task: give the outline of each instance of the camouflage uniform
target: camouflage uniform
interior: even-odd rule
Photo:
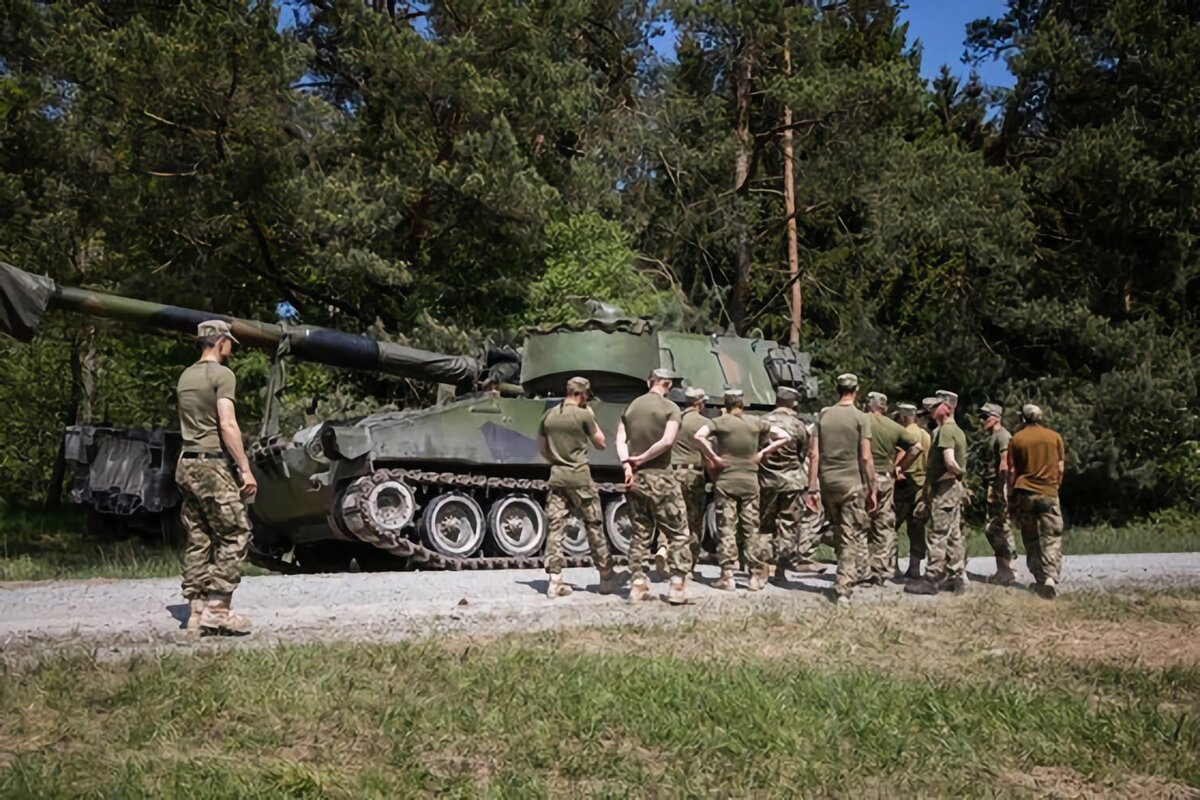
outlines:
[[[686,512],[691,556],[693,565],[699,563],[704,534],[707,499],[707,480],[703,467],[702,456],[694,437],[697,432],[707,424],[708,420],[704,415],[692,408],[682,413],[679,431],[671,455],[671,467],[678,482]]]
[[[1049,588],[1051,597],[1061,578],[1061,539],[1064,526],[1059,499],[1060,474],[1058,465],[1065,461],[1065,446],[1061,436],[1041,423],[1042,412],[1037,406],[1027,405],[1021,411],[1028,422],[1010,441],[1010,453],[1016,497],[1016,515],[1026,553],[1027,564],[1041,590]]]
[[[1059,498],[1019,491],[1016,496],[1017,504],[1017,518],[1026,552],[1027,565],[1038,584],[1046,584],[1049,578],[1056,585],[1061,581],[1061,541],[1064,526]]]
[[[548,531],[545,562],[545,571],[550,574],[559,574],[565,566],[564,549],[565,532],[568,520],[572,513],[578,516],[584,524],[593,560],[598,569],[603,573],[609,570],[611,561],[607,540],[604,534],[601,507],[598,490],[592,486],[566,486],[550,488],[546,507],[548,522]]]
[[[633,526],[633,535],[629,554],[630,570],[633,580],[646,578],[645,564],[649,553],[650,542],[655,529],[666,539],[668,547],[668,566],[672,575],[686,575],[691,569],[692,563],[687,524],[687,515],[679,483],[675,474],[668,469],[642,469],[637,471],[634,484],[627,493]]]
[[[1001,472],[1000,465],[1006,460],[1011,434],[1002,426],[998,426],[990,433],[984,482],[987,488],[986,503],[986,535],[996,557],[1007,562],[1015,555],[1012,539],[1009,532],[1009,505],[1008,488],[1006,483],[997,484]]]
[[[930,526],[928,534],[928,558],[926,576],[929,581],[936,584],[947,578],[960,584],[966,580],[966,554],[961,522],[961,507],[966,498],[966,490],[961,479],[949,476],[945,461],[944,450],[953,449],[959,469],[967,470],[967,448],[965,435],[951,415],[939,426],[932,437],[931,454],[928,462],[927,493],[929,498]]]
[[[869,574],[867,558],[866,532],[870,522],[866,509],[866,491],[864,487],[847,493],[837,494],[821,493],[826,516],[832,527],[838,561],[835,589],[838,596],[849,596],[854,585]]]
[[[760,531],[759,520],[760,499],[757,468],[752,459],[757,450],[759,436],[770,427],[757,419],[740,414],[726,414],[708,423],[717,437],[716,453],[730,464],[720,472],[714,484],[718,541],[718,557],[723,571],[736,569],[738,562],[738,547],[740,538],[747,567],[752,572],[766,569],[771,557],[771,541]]]
[[[894,497],[897,529],[904,523],[909,543],[910,564],[919,564],[927,555],[925,528],[929,515],[925,494],[926,466],[931,445],[931,436],[916,423],[906,427],[918,440],[924,450],[912,462],[902,478],[895,482]]]
[[[822,410],[818,416],[816,434],[820,460],[819,482],[825,514],[831,525],[838,561],[835,591],[839,598],[849,598],[855,584],[868,575],[866,536],[870,521],[865,507],[869,489],[863,479],[863,465],[860,453],[862,444],[872,440],[872,417],[850,405],[840,403]],[[838,376],[838,386],[858,386],[857,376],[848,373]]]
[[[223,459],[180,458],[174,476],[182,494],[181,521],[186,534],[186,547],[183,558],[182,588],[184,597],[190,600],[205,598],[209,593],[231,595],[240,581],[242,564],[246,555],[251,535],[249,519],[230,465]]]
[[[764,424],[784,430],[789,436],[788,443],[767,456],[759,468],[760,491],[760,523],[763,537],[772,540],[777,569],[781,570],[797,561],[801,535],[803,496],[809,482],[802,459],[807,453],[808,432],[804,424],[790,408],[780,406],[765,416]]]

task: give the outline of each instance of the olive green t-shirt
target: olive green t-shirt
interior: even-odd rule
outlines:
[[[915,457],[905,472],[906,479],[911,480],[913,485],[920,488],[926,483],[927,466],[931,444],[931,437],[928,430],[914,422],[905,428],[912,434],[922,446],[922,452]]]
[[[992,431],[987,444],[987,460],[984,466],[984,476],[986,484],[993,482],[999,474],[1000,466],[1007,458],[1007,454],[1012,436],[1004,427],[999,426]]]
[[[592,481],[588,465],[588,448],[597,429],[594,413],[589,409],[570,404],[564,403],[546,411],[539,424],[539,437],[544,439],[549,453],[551,467],[549,485],[553,487],[577,487],[590,485]]]
[[[1019,431],[1011,438],[1010,451],[1013,469],[1016,475],[1014,487],[1019,490],[1023,490],[1050,497],[1057,497],[1059,492],[1059,478],[1058,463],[1065,460],[1065,444],[1058,433],[1042,425],[1032,423]]]
[[[805,469],[809,438],[807,427],[791,408],[777,408],[763,418],[765,428],[772,426],[779,428],[787,433],[789,438],[786,443],[766,456],[759,469],[760,483],[765,486],[781,489],[804,489],[807,484],[807,475]]]
[[[873,438],[871,417],[850,405],[835,405],[823,409],[818,416],[816,436],[818,441],[820,490],[833,495],[845,495],[864,487],[859,455],[860,443]]]
[[[230,369],[215,361],[199,361],[184,370],[177,383],[177,397],[183,450],[201,452],[220,452],[222,448],[219,432],[217,401],[221,399],[236,401],[236,377]]]
[[[695,435],[700,429],[709,424],[710,420],[700,412],[692,408],[682,412],[679,431],[671,451],[671,464],[677,466],[701,466],[703,459],[699,445],[695,439]]]
[[[709,426],[716,436],[716,454],[728,462],[728,466],[722,470],[717,479],[717,483],[724,487],[740,486],[757,489],[758,483],[758,466],[752,461],[759,449],[760,434],[769,428],[759,419],[741,414],[725,414],[709,422]]]
[[[872,450],[875,471],[880,474],[895,475],[895,458],[897,449],[906,451],[918,443],[917,437],[909,430],[883,414],[871,414]]]
[[[953,448],[955,459],[959,468],[965,471],[967,467],[967,443],[965,434],[952,417],[948,419],[935,430],[932,439],[931,454],[928,464],[928,480],[935,483],[945,477],[948,481],[944,450]]]
[[[630,455],[637,455],[644,452],[661,439],[666,425],[672,421],[679,423],[682,416],[677,405],[663,396],[654,392],[647,392],[634,400],[627,405],[621,417],[624,426]],[[669,448],[653,459],[640,465],[640,469],[667,469],[671,463],[671,449]]]

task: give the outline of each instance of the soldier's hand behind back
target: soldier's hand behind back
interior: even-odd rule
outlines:
[[[257,481],[251,472],[246,471],[242,473],[242,483],[240,489],[241,495],[246,498],[254,497],[257,492]]]

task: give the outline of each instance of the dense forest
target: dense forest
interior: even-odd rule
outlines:
[[[690,329],[756,331],[788,341],[796,311],[799,341],[820,368],[823,400],[831,397],[830,375],[850,369],[895,399],[917,399],[942,386],[961,392],[965,418],[982,401],[1041,403],[1071,449],[1065,504],[1077,520],[1200,503],[1200,435],[1197,345],[1200,340],[1200,5],[1190,0],[1010,0],[1005,16],[973,22],[963,33],[967,59],[1005,59],[1016,84],[1003,90],[943,74],[927,83],[896,3],[888,0],[612,0],[258,1],[224,0],[48,2],[0,0],[0,260],[72,284],[267,320],[282,300],[306,321],[457,352],[518,338],[522,326],[576,317],[592,297]],[[192,345],[58,315],[31,346],[0,340],[0,496],[12,503],[43,503],[64,424],[81,419],[147,427],[172,423],[172,384]],[[422,402],[429,388],[308,366],[294,371],[288,399],[297,414],[350,413],[369,404]],[[268,371],[265,355],[238,355],[243,414],[253,421]],[[678,39],[669,57],[654,49],[661,36]]]

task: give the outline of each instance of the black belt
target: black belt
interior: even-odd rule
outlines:
[[[221,453],[193,452],[183,452],[180,456],[181,459],[224,459],[226,458],[225,454]]]

